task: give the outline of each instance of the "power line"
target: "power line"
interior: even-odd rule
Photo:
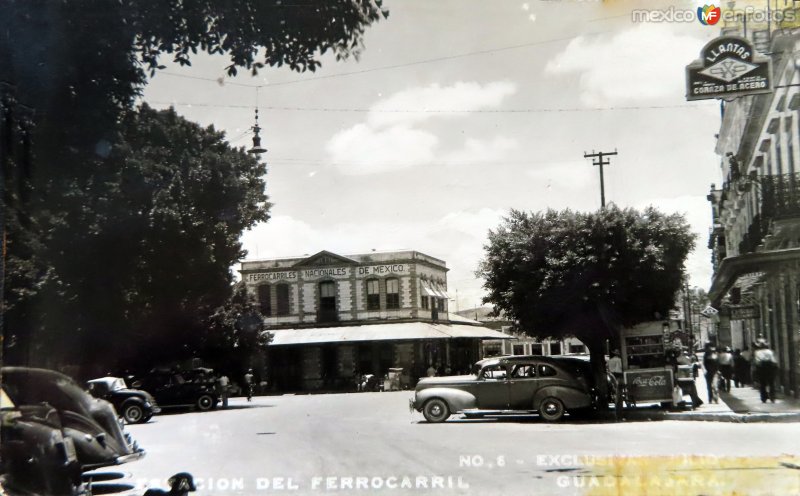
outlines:
[[[560,42],[569,41],[581,36],[591,36],[604,33],[605,32],[583,33],[567,37],[539,41],[458,54],[414,61],[405,63],[382,66],[346,72],[281,82],[260,84],[254,84],[227,82],[223,76],[219,78],[210,78],[180,74],[161,70],[156,73],[174,77],[210,81],[215,82],[223,86],[227,84],[253,88],[261,88],[290,85],[312,81],[342,77],[402,68],[469,57],[479,55],[484,55]]]
[[[518,113],[522,114],[529,113],[564,113],[610,111],[645,110],[686,109],[707,109],[717,105],[687,104],[678,105],[623,106],[575,108],[533,108],[511,109],[390,109],[356,108],[316,107],[270,106],[258,106],[259,110],[274,111],[282,111],[348,113],[387,113],[410,114],[418,113],[427,114],[493,114]],[[241,109],[253,109],[253,105],[233,104],[190,103],[159,101],[147,101],[152,105],[164,105],[190,107],[199,107]]]

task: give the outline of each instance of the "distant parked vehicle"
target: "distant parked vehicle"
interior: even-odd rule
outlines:
[[[486,359],[476,363],[474,375],[423,378],[418,382],[414,398],[410,402],[410,409],[422,412],[428,422],[444,422],[451,414],[462,413],[468,417],[480,417],[488,414],[537,413],[546,421],[559,421],[567,412],[578,413],[591,409],[596,403],[596,394],[592,385],[592,375],[589,362],[577,358],[532,356],[510,356]]]
[[[188,381],[180,372],[154,370],[149,373],[136,379],[131,383],[133,387],[146,391],[152,395],[160,408],[175,407],[193,407],[201,411],[206,411],[216,407],[219,399],[215,381],[205,380]]]
[[[106,400],[113,404],[115,409],[129,424],[149,422],[153,415],[161,411],[152,395],[145,391],[137,389],[129,389],[123,378],[111,377],[104,377],[88,381],[88,390],[94,397]]]

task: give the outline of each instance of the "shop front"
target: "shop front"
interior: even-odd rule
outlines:
[[[286,329],[273,331],[274,336],[269,348],[270,383],[274,391],[354,391],[362,375],[369,374],[382,378],[392,369],[403,369],[399,372],[401,388],[411,388],[433,368],[437,375],[467,373],[481,357],[481,342],[485,339],[508,339],[503,333],[482,327],[462,324],[440,324],[417,322],[405,323],[377,324],[298,329]]]

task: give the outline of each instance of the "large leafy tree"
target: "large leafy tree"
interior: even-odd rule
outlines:
[[[159,286],[170,271],[154,262],[126,260],[134,246],[144,244],[178,265],[201,256],[201,248],[185,241],[200,227],[170,217],[170,209],[157,210],[159,225],[142,240],[135,238],[133,228],[141,227],[126,209],[146,204],[147,194],[156,204],[165,196],[195,194],[181,189],[195,178],[190,171],[180,182],[148,161],[184,159],[170,154],[154,128],[149,135],[131,123],[133,104],[151,74],[156,76],[164,55],[185,66],[196,52],[204,52],[227,58],[223,68],[231,75],[244,68],[254,73],[266,66],[286,66],[296,71],[316,70],[321,53],[332,52],[337,59],[358,54],[365,28],[388,14],[379,0],[283,1],[242,0],[234,2],[207,0],[172,0],[152,2],[129,0],[6,0],[0,3],[0,84],[3,148],[0,160],[6,179],[2,196],[6,235],[4,327],[23,362],[45,363],[44,357],[86,352],[86,340],[71,338],[80,335],[107,350],[115,342],[114,331],[133,324],[120,318],[118,308],[124,308],[133,316],[163,314],[152,308],[175,305],[187,315],[219,306],[220,274],[231,252],[213,253],[215,267],[206,266],[189,279],[197,284],[179,303],[168,291],[176,289],[174,284]],[[122,158],[125,148],[147,150],[151,138],[162,156],[141,157],[140,167]],[[187,145],[221,147],[220,137],[197,141],[176,132],[183,141],[168,144],[189,153]],[[174,251],[155,250],[153,242],[158,236]],[[52,356],[42,351],[55,342],[65,346]],[[135,280],[153,293],[130,292]],[[121,216],[116,232],[107,221],[112,215]],[[199,219],[195,220],[217,227],[218,217]],[[210,198],[218,193],[209,186],[204,195]],[[160,181],[167,181],[172,189],[159,189]],[[36,336],[59,337],[55,340],[32,339]],[[231,219],[239,213],[234,209],[225,214]],[[210,279],[211,288],[200,289]],[[182,326],[180,317],[171,325]],[[197,296],[208,289],[205,299]]]
[[[80,361],[112,367],[157,362],[197,353],[202,347],[204,319],[228,299],[232,277],[228,268],[244,255],[238,238],[244,230],[268,218],[269,205],[264,190],[265,166],[241,149],[233,149],[225,142],[224,135],[210,127],[205,129],[178,116],[173,110],[156,111],[146,106],[122,115],[121,128],[107,157],[98,163],[105,173],[89,186],[86,223],[57,242],[62,246],[77,245],[81,250],[71,250],[62,265],[57,259],[52,267],[60,279],[69,282],[69,299],[58,298],[56,291],[45,289],[41,295],[50,298],[39,312],[46,324],[35,341],[35,357],[58,356],[73,363]],[[70,333],[61,332],[67,325]]]
[[[653,208],[643,210],[621,209],[612,205],[593,213],[549,210],[543,213],[529,213],[512,210],[499,227],[491,231],[478,272],[488,293],[484,300],[518,323],[519,328],[528,334],[541,337],[576,336],[588,346],[596,376],[604,377],[604,344],[608,339],[616,340],[622,327],[663,317],[673,305],[675,295],[681,286],[685,259],[694,246],[694,237],[682,215],[666,215]]]

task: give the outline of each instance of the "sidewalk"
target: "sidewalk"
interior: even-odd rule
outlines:
[[[625,408],[625,418],[631,420],[664,420],[737,422],[741,423],[754,422],[800,422],[800,402],[792,398],[786,398],[781,395],[777,396],[775,404],[769,403],[761,403],[759,391],[749,386],[738,388],[732,387],[730,393],[720,392],[720,403],[711,403],[708,399],[705,377],[701,374],[695,381],[698,395],[704,403],[693,410],[688,408],[672,410],[659,409],[655,404],[651,409],[643,405],[637,408]],[[689,398],[683,397],[688,402]]]
[[[800,400],[779,393],[777,394],[775,403],[769,402],[763,403],[761,402],[759,390],[751,386],[745,386],[738,388],[732,385],[730,392],[720,392],[721,399],[736,413],[768,413],[777,414],[800,413]]]

